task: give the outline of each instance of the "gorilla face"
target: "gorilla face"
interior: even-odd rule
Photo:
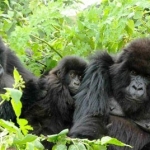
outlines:
[[[79,87],[80,87],[82,77],[82,73],[80,70],[80,72],[75,70],[71,70],[69,71],[67,77],[68,75],[67,79],[69,84],[68,87],[71,94],[76,94]]]
[[[133,72],[134,71],[130,72],[135,75],[131,75],[130,78],[131,79],[130,84],[126,87],[125,92],[126,93],[125,96],[126,100],[128,100],[132,102],[132,101],[136,103],[143,103],[148,100],[147,97],[148,97],[147,94],[147,86],[150,82],[147,78],[144,77],[137,74],[137,76],[135,71]]]
[[[126,114],[137,113],[135,112],[140,111],[145,108],[145,106],[150,104],[149,97],[150,99],[150,77],[149,79],[150,73],[150,40],[144,39],[143,40],[132,42],[129,46],[125,48],[123,52],[116,61],[116,63],[111,66],[110,69],[111,83],[113,91],[114,98],[116,99],[121,106],[123,110]]]

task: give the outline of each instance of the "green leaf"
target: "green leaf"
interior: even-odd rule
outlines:
[[[21,115],[22,103],[20,101],[21,95],[22,97],[22,92],[16,89],[10,88],[5,88],[5,89],[9,94],[10,92],[10,97],[12,98],[11,101],[11,103],[17,117],[19,117]]]
[[[7,91],[10,92],[10,95],[15,102],[18,103],[20,101],[22,94],[22,92],[16,89],[10,88],[3,88]]]
[[[35,144],[34,145],[34,147],[35,147],[39,150],[44,150],[44,147],[38,139],[37,139],[31,143]]]
[[[63,135],[67,135],[69,131],[68,129],[65,129],[63,130],[59,133],[58,134],[59,136]]]
[[[24,82],[22,77],[19,73],[15,67],[13,73],[15,83],[13,85],[14,90],[15,89],[19,89],[21,92],[22,88],[24,88],[24,86],[25,82]]]
[[[79,143],[75,143],[74,146],[76,147],[73,147],[73,148],[77,147],[76,148],[76,150],[86,150],[86,148],[84,144],[80,142]],[[70,148],[70,150],[71,150],[71,149]]]
[[[5,128],[10,132],[16,133],[19,132],[19,129],[15,126],[13,122],[6,121],[2,119],[0,119],[0,127],[1,125],[4,129]]]
[[[63,144],[60,144],[53,146],[52,150],[67,150],[67,146]]]
[[[70,145],[68,149],[69,150],[78,150],[78,147],[75,145]]]
[[[47,58],[46,61],[46,66],[47,66],[46,70],[48,71],[53,68],[57,65],[57,61],[55,60],[53,60],[49,58]]]
[[[18,145],[26,144],[28,142],[32,142],[38,138],[37,136],[31,134],[27,134],[24,138],[21,139],[17,138],[14,139],[14,144],[20,144]]]
[[[58,136],[58,134],[53,134],[55,135],[48,135],[47,137],[47,141],[52,142],[57,142]]]
[[[37,149],[38,150],[44,150],[44,146],[37,140],[34,141],[29,143],[28,141],[26,144],[26,150],[33,150],[31,149],[35,150],[36,147]]]
[[[20,128],[24,134],[25,136],[27,134],[29,130],[33,130],[33,129],[29,124],[28,126],[28,121],[25,119],[23,119],[17,118],[17,123],[19,124]]]
[[[112,137],[104,136],[106,137],[102,137],[101,142],[102,145],[109,144],[111,144],[119,146],[127,146],[132,148],[132,146],[126,144],[120,141],[115,138],[110,138]]]
[[[93,144],[92,146],[94,150],[107,150],[107,147],[102,145],[97,145]]]
[[[11,102],[13,109],[14,110],[17,117],[19,118],[21,114],[22,104],[20,101],[16,102],[13,98],[11,101]]]
[[[34,144],[32,143],[27,143],[26,146],[26,150],[36,150],[34,148]]]
[[[125,29],[129,35],[132,35],[134,30],[134,21],[132,20],[128,20],[128,23],[127,21]]]
[[[15,67],[13,73],[14,79],[15,81],[19,81],[20,77],[20,75],[16,68]]]

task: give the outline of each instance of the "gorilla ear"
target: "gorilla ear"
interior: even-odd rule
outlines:
[[[59,79],[61,73],[60,70],[57,70],[56,74]]]
[[[125,53],[130,51],[129,50],[129,49],[124,48],[123,50]]]
[[[58,69],[56,68],[52,70],[51,69],[50,74],[54,74],[59,78],[61,73],[62,72]]]

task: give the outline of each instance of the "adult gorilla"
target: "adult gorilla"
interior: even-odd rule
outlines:
[[[32,83],[36,82],[36,78],[27,70],[24,67],[21,63],[17,56],[7,47],[4,44],[1,38],[0,39],[0,93],[4,93],[6,91],[2,88],[8,87],[12,87],[13,83],[14,83],[13,72],[14,68],[16,68],[20,74],[21,74],[23,78],[26,83],[30,80],[32,80]],[[13,110],[11,105],[10,102],[6,101],[0,107],[0,118],[7,120],[11,120],[14,121],[16,117]],[[30,102],[26,102],[23,100],[21,101],[26,104],[32,103]],[[32,84],[30,84],[30,88],[32,88]],[[33,85],[34,88],[37,85]]]
[[[125,47],[122,53],[117,57],[113,57],[105,52],[100,52],[93,57],[89,66],[87,69],[78,93],[75,97],[76,99],[76,108],[74,116],[74,124],[69,134],[72,137],[77,137],[93,139],[99,138],[105,134],[110,136],[115,137],[124,142],[130,145],[132,145],[134,150],[141,150],[143,146],[150,142],[150,134],[138,126],[140,121],[140,124],[142,119],[146,120],[150,118],[149,110],[150,110],[150,70],[150,39],[145,38],[132,41],[129,45]],[[116,101],[123,110],[123,115],[127,116],[125,117],[113,115],[108,114],[111,113],[110,105],[112,98]],[[125,147],[121,148],[113,147],[109,147],[109,150],[119,150],[121,149],[126,150],[130,148]],[[112,125],[107,129],[105,126],[110,123]]]

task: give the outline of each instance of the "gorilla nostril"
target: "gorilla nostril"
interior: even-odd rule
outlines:
[[[112,106],[109,107],[110,111],[112,111],[116,108],[114,107],[110,107]]]
[[[143,88],[138,88],[138,90],[143,90]]]
[[[134,85],[131,87],[136,90],[137,90],[137,87]]]
[[[145,124],[146,129],[147,128],[150,128],[150,124]]]

